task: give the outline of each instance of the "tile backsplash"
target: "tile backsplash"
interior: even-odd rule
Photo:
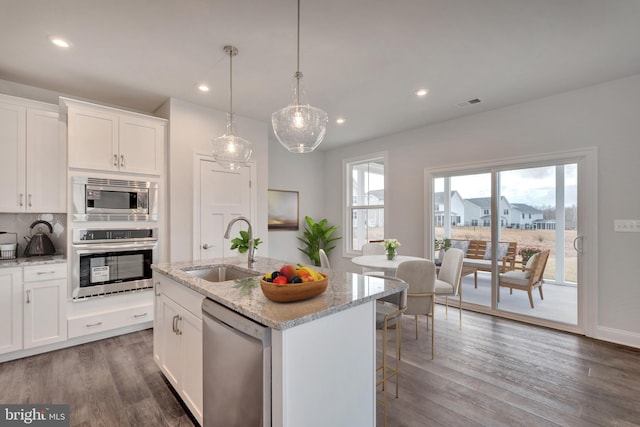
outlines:
[[[56,213],[52,214],[44,213],[0,213],[0,231],[11,233],[17,233],[18,253],[18,257],[24,256],[24,252],[27,242],[24,237],[29,236],[31,231],[29,227],[33,222],[41,219],[46,220],[51,224],[54,229],[54,234],[47,234],[53,243],[56,249],[56,254],[66,254],[67,230],[67,215]],[[16,235],[12,234],[0,234],[0,243],[8,243],[15,242]]]

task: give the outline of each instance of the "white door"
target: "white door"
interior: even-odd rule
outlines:
[[[231,219],[240,216],[244,216],[250,219],[255,227],[252,211],[253,190],[251,185],[252,165],[232,171],[220,167],[216,162],[205,159],[199,159],[199,184],[194,187],[200,189],[199,233],[197,229],[193,239],[199,250],[194,250],[194,256],[198,259],[202,259],[237,255],[237,251],[230,251],[231,239],[239,236],[239,230],[247,230],[247,224],[243,222],[238,222],[233,226],[229,240],[223,239],[226,228]]]

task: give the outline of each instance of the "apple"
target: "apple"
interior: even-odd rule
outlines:
[[[280,270],[280,274],[286,277],[288,281],[290,281],[292,277],[296,275],[296,268],[292,265],[283,265]]]
[[[279,275],[278,277],[274,278],[272,283],[280,285],[284,285],[288,283],[288,279],[283,275]]]

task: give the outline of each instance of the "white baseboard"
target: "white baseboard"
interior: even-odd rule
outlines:
[[[0,355],[0,363],[31,356],[77,345],[134,332],[142,330],[153,328],[153,321],[150,321],[120,328],[101,332],[89,335],[85,335],[56,343]]]
[[[619,344],[636,348],[640,348],[640,334],[617,329],[600,326],[597,326],[597,336],[592,338],[594,338]]]

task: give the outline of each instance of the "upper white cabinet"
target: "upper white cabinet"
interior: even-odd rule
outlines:
[[[0,141],[2,148],[2,156],[0,156],[0,212],[66,212],[66,160],[65,141],[60,136],[58,106],[31,101],[0,94]]]
[[[166,135],[166,120],[117,109],[79,101],[61,98],[61,104],[66,107],[67,115],[68,149],[68,166],[72,168],[87,169],[111,172],[122,172],[135,174],[162,175],[164,159],[164,150]]]

